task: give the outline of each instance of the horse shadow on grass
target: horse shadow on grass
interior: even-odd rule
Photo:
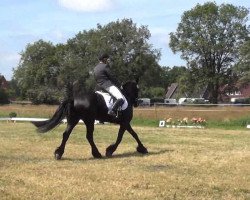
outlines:
[[[146,157],[160,155],[165,153],[169,153],[175,151],[172,149],[160,149],[162,150],[153,151],[146,154],[142,154],[137,152],[128,152],[120,154],[115,154],[111,157],[106,157],[104,156],[98,160],[115,159],[121,158],[138,157]],[[75,159],[73,158],[64,157],[60,160],[63,161],[77,161],[81,162],[91,160],[97,160],[97,159],[92,157],[90,158],[77,158]]]
[[[150,152],[146,154],[142,154],[137,152],[128,152],[120,154],[116,154],[111,157],[103,157],[106,159],[111,159],[120,158],[135,157],[147,157],[151,156],[160,155],[168,152],[172,152],[175,150],[167,149],[160,149],[162,150],[154,151]]]

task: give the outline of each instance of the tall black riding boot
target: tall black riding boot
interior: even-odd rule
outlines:
[[[113,105],[111,109],[111,110],[108,111],[108,114],[115,117],[117,116],[117,110],[124,102],[124,100],[122,99],[117,99]]]

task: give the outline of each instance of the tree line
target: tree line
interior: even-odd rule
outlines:
[[[249,61],[250,57],[249,24],[247,26],[249,10],[243,7],[237,7],[231,4],[224,4],[218,5],[214,2],[208,2],[202,5],[198,4],[192,9],[183,13],[181,20],[176,31],[170,33],[170,41],[169,45],[173,52],[180,52],[182,59],[186,60],[187,66],[160,66],[158,62],[161,56],[160,50],[154,48],[149,42],[151,35],[148,27],[143,25],[138,27],[131,19],[123,19],[103,25],[97,24],[96,28],[81,31],[71,38],[64,44],[54,44],[48,41],[40,40],[28,45],[21,53],[21,58],[19,64],[14,71],[12,83],[13,89],[19,98],[31,100],[34,103],[47,103],[51,104],[56,103],[64,96],[66,86],[71,84],[77,80],[81,82],[82,90],[86,92],[94,90],[95,84],[92,73],[93,68],[98,62],[98,55],[103,52],[108,52],[111,56],[112,62],[111,66],[118,79],[121,83],[139,77],[140,79],[140,96],[145,97],[164,97],[167,87],[174,82],[178,82],[180,86],[181,91],[189,95],[197,88],[207,86],[211,103],[217,103],[219,94],[219,87],[224,84],[228,84],[234,87],[236,83],[241,84],[250,83],[250,68]]]

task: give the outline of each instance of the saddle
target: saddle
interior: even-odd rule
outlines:
[[[114,102],[115,102],[115,98],[113,96],[106,92],[102,91],[97,91],[94,93],[101,95],[103,98],[105,102],[108,109],[111,109]],[[128,104],[126,100],[123,104],[118,110],[125,110],[128,106]]]

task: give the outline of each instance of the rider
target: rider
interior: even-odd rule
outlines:
[[[118,88],[120,85],[118,81],[113,74],[110,67],[109,62],[110,62],[109,55],[105,53],[99,56],[99,63],[95,66],[94,71],[94,77],[96,81],[98,86],[102,89],[103,89],[112,95],[116,100],[113,105],[111,109],[108,112],[109,115],[116,117],[117,110],[120,106],[124,105],[123,104],[126,100],[124,96],[123,96],[121,92]]]

